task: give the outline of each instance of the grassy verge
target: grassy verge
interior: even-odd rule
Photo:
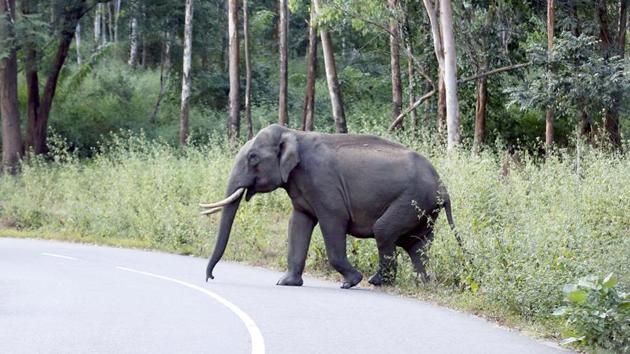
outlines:
[[[565,330],[562,320],[551,314],[564,303],[563,286],[587,275],[601,276],[613,272],[618,276],[618,288],[627,291],[630,285],[630,159],[586,149],[577,157],[563,152],[543,163],[525,158],[519,166],[513,166],[507,175],[501,173],[502,158],[489,153],[478,156],[462,153],[445,157],[425,139],[406,140],[402,141],[431,159],[449,188],[454,204],[454,215],[470,258],[470,268],[462,267],[461,254],[443,217],[439,218],[434,242],[429,252],[433,283],[419,287],[406,256],[400,255],[399,275],[396,286],[385,290],[416,297],[483,315],[510,326],[520,327],[540,336],[557,337]],[[21,177],[0,177],[0,223],[3,235],[25,237],[31,236],[128,247],[150,248],[185,254],[206,256],[212,252],[219,217],[199,217],[197,203],[221,198],[233,154],[212,146],[193,147],[183,151],[137,137],[116,140],[91,160],[78,160],[61,145],[53,150],[54,162],[34,160],[24,165]],[[286,231],[290,205],[287,195],[280,191],[255,197],[239,211],[225,258],[278,269],[285,269]],[[376,268],[378,258],[374,241],[348,238],[349,260],[368,277]],[[316,230],[309,252],[307,270],[313,275],[339,279],[328,265],[321,235]]]

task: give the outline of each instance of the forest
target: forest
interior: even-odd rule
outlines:
[[[464,309],[588,351],[630,352],[630,157],[630,89],[628,31],[628,0],[387,0],[185,0],[8,0],[0,2],[0,115],[2,119],[2,172],[0,176],[0,234],[9,236],[40,237],[134,247],[145,247],[205,256],[211,251],[218,224],[216,219],[197,217],[199,201],[221,198],[236,149],[269,124],[277,123],[294,129],[330,133],[371,133],[402,143],[430,159],[450,189],[455,217],[470,257],[465,268],[445,221],[440,218],[430,253],[431,284],[418,285],[407,261],[393,291]],[[278,192],[254,198],[237,216],[235,234],[226,254],[228,259],[284,269],[289,198]],[[372,269],[378,261],[373,241],[348,240],[350,261],[360,269]],[[313,236],[306,270],[319,276],[332,277],[321,236]]]

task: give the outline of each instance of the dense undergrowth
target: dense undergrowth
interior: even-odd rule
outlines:
[[[435,240],[429,252],[433,284],[418,287],[410,265],[402,254],[397,287],[404,292],[449,293],[482,313],[499,313],[499,317],[514,316],[526,322],[545,324],[548,332],[564,331],[562,322],[551,314],[563,303],[563,287],[586,275],[603,276],[613,271],[617,276],[619,292],[630,288],[630,157],[603,153],[583,146],[579,155],[562,151],[543,162],[524,157],[505,171],[502,167],[505,159],[493,153],[471,154],[465,151],[445,157],[440,146],[427,138],[397,137],[400,141],[425,155],[433,162],[449,189],[454,205],[454,215],[466,249],[466,267],[454,238],[443,217],[439,217]],[[20,177],[0,176],[0,217],[3,227],[55,235],[71,235],[75,239],[113,244],[134,245],[207,256],[213,248],[219,217],[200,217],[197,203],[221,199],[233,156],[222,144],[195,146],[182,150],[135,135],[115,138],[89,160],[78,159],[60,140],[52,140],[52,162],[34,158],[23,164]],[[225,258],[280,268],[285,266],[286,230],[290,207],[289,198],[280,190],[242,203]],[[373,240],[348,239],[351,262],[367,275],[375,271],[378,257]],[[327,263],[322,239],[317,230],[309,252],[307,272],[334,275]]]

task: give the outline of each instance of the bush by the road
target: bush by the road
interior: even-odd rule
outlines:
[[[630,157],[609,154],[583,146],[579,154],[560,152],[543,162],[524,157],[506,167],[506,157],[487,152],[478,156],[465,152],[446,156],[426,137],[422,139],[399,138],[432,161],[448,187],[453,201],[455,219],[465,247],[468,267],[463,267],[462,254],[443,216],[439,218],[434,242],[429,252],[433,284],[418,287],[410,265],[402,253],[397,285],[402,291],[447,294],[457,298],[464,307],[503,318],[518,317],[522,322],[542,323],[549,333],[559,332],[563,322],[552,314],[563,302],[563,287],[586,275],[618,274],[618,288],[627,291],[630,286]],[[0,221],[4,227],[35,231],[40,234],[86,241],[148,247],[207,256],[213,248],[219,217],[200,217],[197,203],[217,200],[222,197],[234,153],[212,145],[196,146],[183,150],[135,136],[115,139],[89,160],[79,160],[59,143],[52,149],[53,161],[33,159],[23,165],[20,177],[0,176]],[[289,199],[281,190],[270,194],[257,196],[239,210],[225,259],[285,268],[287,222],[290,211]],[[374,241],[349,238],[348,253],[351,261],[367,276],[376,270],[378,258]],[[327,263],[322,239],[317,230],[310,247],[307,271],[334,276]]]

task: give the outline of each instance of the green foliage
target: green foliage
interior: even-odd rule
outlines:
[[[611,352],[630,353],[630,294],[622,292],[617,285],[619,280],[615,274],[611,273],[604,278],[593,276],[588,276],[581,279],[576,283],[565,286],[564,291],[566,305],[557,309],[553,314],[566,320],[565,324],[567,328],[563,344],[570,344],[595,347]]]
[[[420,290],[444,292],[476,302],[479,310],[492,311],[499,309],[504,316],[515,315],[527,321],[554,323],[553,310],[563,303],[562,285],[589,274],[612,270],[618,275],[615,289],[622,300],[621,290],[630,288],[630,264],[626,261],[630,250],[628,209],[630,198],[630,162],[628,156],[611,155],[580,145],[580,155],[562,152],[541,162],[523,156],[521,164],[507,163],[507,175],[502,168],[505,159],[487,151],[478,156],[462,153],[446,156],[440,141],[432,134],[389,136],[425,155],[433,162],[448,188],[453,201],[454,216],[464,243],[468,266],[464,266],[461,252],[443,215],[438,218],[435,239],[429,251],[429,269],[435,282]],[[207,144],[195,144],[183,151],[164,142],[150,141],[146,136],[128,135],[107,140],[90,160],[82,160],[69,151],[69,145],[60,138],[52,138],[52,161],[33,159],[25,163],[20,177],[0,176],[1,223],[22,229],[42,232],[75,234],[84,239],[142,244],[183,253],[206,255],[211,252],[218,227],[218,217],[199,217],[197,203],[219,199],[223,194],[234,153],[221,148],[226,144],[215,137]],[[243,205],[238,214],[225,258],[285,268],[287,222],[291,206],[285,193],[278,191],[258,196]],[[349,259],[367,276],[375,271],[378,259],[374,241],[348,238]],[[316,230],[309,252],[306,271],[336,275],[329,267],[321,234]],[[400,266],[397,286],[411,293],[419,290],[410,264],[404,253],[399,256]],[[366,125],[352,126],[352,130],[388,136],[381,128],[382,122],[367,111],[361,119]],[[257,107],[255,116],[266,117],[255,123],[263,125],[276,119],[275,112],[266,113]],[[628,324],[607,322],[606,330]],[[596,305],[609,303],[588,301],[584,304]]]
[[[587,109],[589,114],[600,118],[607,107],[611,107],[613,103],[613,97],[617,92],[630,90],[630,81],[624,74],[624,63],[622,58],[618,57],[603,58],[599,53],[602,43],[595,38],[584,35],[576,37],[569,32],[564,32],[555,38],[553,52],[549,58],[546,48],[539,42],[530,45],[529,54],[536,68],[527,79],[515,86],[506,90],[511,95],[512,103],[518,103],[524,110],[533,108],[543,110],[547,107],[554,107],[558,115],[565,118],[576,117],[580,109]]]

